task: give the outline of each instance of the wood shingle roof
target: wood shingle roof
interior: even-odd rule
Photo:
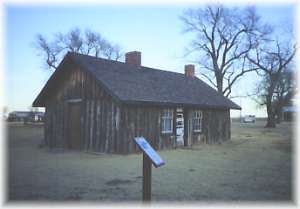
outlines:
[[[196,77],[192,77],[179,73],[161,70],[140,66],[136,66],[128,64],[122,62],[114,61],[76,53],[68,53],[64,59],[69,58],[82,69],[90,72],[101,85],[116,99],[123,103],[130,104],[166,105],[167,106],[192,106],[202,108],[227,109],[240,109],[240,107],[229,99],[225,97],[201,80]],[[38,104],[38,96],[34,104]],[[40,94],[46,89],[44,88]]]

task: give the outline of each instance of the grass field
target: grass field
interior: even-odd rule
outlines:
[[[263,128],[264,122],[259,121],[254,124],[248,124],[232,123],[232,140],[221,145],[207,145],[195,146],[189,149],[180,149],[164,151],[158,151],[162,158],[166,161],[166,165],[160,168],[153,168],[152,185],[152,199],[158,201],[203,201],[207,202],[224,201],[289,201],[293,200],[292,187],[293,183],[292,170],[293,159],[292,150],[292,123],[282,123],[275,129],[269,129]],[[43,137],[43,126],[24,125],[8,125],[7,133],[8,147],[7,165],[8,169],[7,197],[8,201],[21,200],[68,201],[111,201],[115,202],[126,201],[140,201],[142,197],[142,154],[120,155],[98,155],[89,153],[70,151],[52,150],[38,147]]]

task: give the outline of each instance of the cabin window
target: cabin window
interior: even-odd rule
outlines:
[[[162,126],[162,133],[172,133],[173,131],[173,110],[171,109],[164,109],[162,112],[161,120]]]
[[[202,130],[202,111],[198,110],[197,111],[193,111],[193,120],[192,118],[193,130],[195,132],[201,132]]]

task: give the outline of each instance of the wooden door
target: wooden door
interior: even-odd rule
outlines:
[[[184,137],[183,135],[184,141],[184,146],[188,146],[188,136],[189,134],[188,135],[189,130],[188,132],[189,126],[188,115],[188,111],[185,107],[183,112],[184,124]]]
[[[183,108],[176,108],[176,127],[175,125],[176,131],[176,143],[177,147],[178,145],[180,146],[184,144],[184,117]]]
[[[72,149],[81,149],[82,145],[81,136],[81,123],[80,119],[81,115],[81,105],[80,105],[81,103],[77,102],[79,103],[69,103],[69,140],[68,138],[69,144],[69,148]]]
[[[192,144],[193,127],[192,126],[192,110],[190,109],[185,108],[184,111],[184,146],[191,146]]]
[[[188,137],[187,141],[188,139],[188,146],[191,146],[192,144],[193,127],[191,112],[189,112],[188,117],[188,129],[187,127],[188,131],[188,134],[187,139]]]

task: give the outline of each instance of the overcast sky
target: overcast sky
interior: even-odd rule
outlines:
[[[196,5],[166,5],[162,6],[106,5],[90,5],[86,7],[67,4],[63,6],[30,6],[6,5],[5,10],[5,68],[4,72],[5,92],[5,104],[10,111],[17,110],[27,110],[46,82],[51,74],[51,72],[43,68],[43,64],[40,57],[37,56],[37,52],[33,45],[36,36],[39,32],[49,38],[53,37],[54,33],[60,32],[64,33],[75,27],[84,30],[88,28],[98,32],[112,42],[120,44],[124,52],[128,51],[137,50],[142,52],[142,65],[172,71],[183,72],[184,65],[189,63],[188,59],[183,57],[184,49],[190,41],[190,36],[182,33],[183,24],[178,18],[186,8],[198,6]],[[292,5],[282,5],[256,5],[258,14],[261,15],[263,20],[280,28],[284,26],[293,24],[296,8]],[[254,114],[258,116],[266,116],[265,109],[257,109],[257,105],[250,99],[243,98],[233,100],[243,107],[242,114]],[[251,91],[256,81],[255,75],[248,75],[247,78],[239,82],[235,88],[233,94],[238,95]],[[237,117],[241,112],[233,110],[232,115]]]

